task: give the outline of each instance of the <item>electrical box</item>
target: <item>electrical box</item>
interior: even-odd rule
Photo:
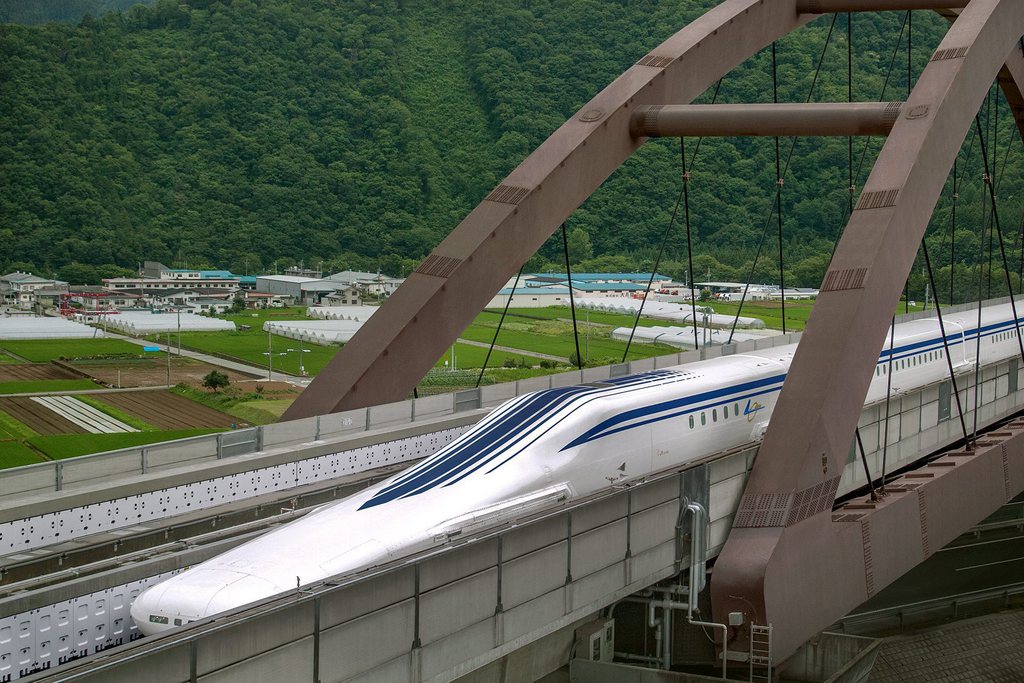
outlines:
[[[576,658],[597,661],[612,662],[614,655],[614,619],[598,619],[582,626],[576,630],[576,645],[575,654]]]

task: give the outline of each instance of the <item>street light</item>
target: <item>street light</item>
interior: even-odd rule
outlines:
[[[274,355],[283,356],[288,354],[285,352],[281,352],[274,354],[272,348],[272,332],[268,330],[268,352],[263,352],[262,355],[268,356],[268,381],[272,381],[272,359]]]
[[[307,376],[304,366],[303,354],[308,351],[300,344],[299,349],[293,349],[291,348],[287,349],[287,352],[299,352],[299,369],[300,375],[304,377]]]

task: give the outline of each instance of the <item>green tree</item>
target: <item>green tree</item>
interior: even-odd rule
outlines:
[[[230,385],[230,381],[227,375],[216,370],[211,370],[203,379],[202,386],[215,392],[215,393],[219,391],[219,389],[228,387]]]

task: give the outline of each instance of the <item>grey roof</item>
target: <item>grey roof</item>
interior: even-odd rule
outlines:
[[[0,277],[0,280],[15,283],[35,283],[58,282],[58,281],[52,279],[39,277],[30,273],[14,272]]]

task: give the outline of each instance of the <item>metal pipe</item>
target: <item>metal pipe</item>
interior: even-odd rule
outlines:
[[[722,641],[722,678],[727,680],[728,646],[728,626],[724,624],[694,620],[693,615],[695,608],[696,597],[705,586],[705,569],[707,517],[704,507],[699,502],[689,502],[685,508],[692,513],[691,532],[691,559],[689,571],[689,589],[691,598],[687,604],[687,620],[690,625],[704,627],[721,628],[723,632]]]
[[[691,529],[691,543],[689,577],[689,595],[687,615],[688,619],[692,619],[695,603],[706,582],[706,539],[707,517],[704,507],[699,503],[690,501],[685,508],[692,514]]]
[[[760,136],[884,136],[889,134],[902,109],[901,102],[869,103],[818,103],[670,105],[640,106],[633,112],[630,124],[630,132],[633,137]]]
[[[722,641],[722,678],[727,680],[728,645],[728,626],[724,624],[700,621],[695,620],[690,617],[688,623],[694,626],[704,627],[721,628],[723,632]]]
[[[663,669],[671,672],[672,664],[672,607],[671,609],[672,601],[665,597],[662,602],[662,627],[664,631],[662,659]]]
[[[796,4],[797,14],[816,14],[846,12],[857,12],[895,10],[934,10],[938,9],[965,8],[970,0],[798,0]]]

